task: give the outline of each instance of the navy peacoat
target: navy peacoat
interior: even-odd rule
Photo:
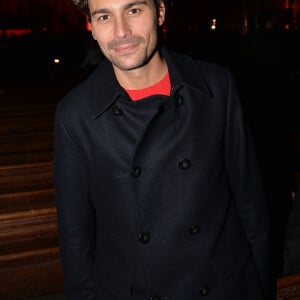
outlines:
[[[170,97],[157,95],[133,102],[117,82],[110,62],[104,59],[91,75],[66,95],[58,104],[55,117],[54,168],[59,235],[62,262],[65,278],[65,291],[67,299],[90,300],[199,300],[203,297],[208,300],[265,300],[268,283],[268,220],[260,174],[249,130],[244,118],[239,99],[238,92],[231,74],[225,67],[202,61],[163,49],[163,53],[168,65],[172,89]]]

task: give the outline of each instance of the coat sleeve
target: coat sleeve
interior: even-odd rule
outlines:
[[[236,85],[234,80],[230,72],[228,72],[228,91],[225,142],[225,154],[226,168],[236,204],[244,230],[251,247],[257,270],[266,294],[270,293],[269,239],[269,220],[260,169],[257,160],[253,140],[251,136],[251,131],[244,117]]]
[[[93,276],[94,256],[94,238],[95,230],[94,211],[90,201],[86,168],[70,133],[60,116],[58,105],[55,116],[54,135],[54,181],[56,193],[56,199],[58,230],[62,264],[64,274],[65,294],[68,300],[90,300],[94,299],[94,280]]]

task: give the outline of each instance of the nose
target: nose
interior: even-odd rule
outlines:
[[[125,19],[124,17],[120,17],[122,18],[117,18],[115,21],[115,36],[119,38],[123,38],[131,34],[131,29],[128,23]]]

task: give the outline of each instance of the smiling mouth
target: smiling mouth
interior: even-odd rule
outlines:
[[[138,45],[139,44],[136,43],[132,44],[125,44],[114,47],[113,50],[118,53],[127,53],[135,51],[137,49]]]
[[[137,48],[139,44],[143,43],[144,41],[145,40],[141,37],[129,37],[123,39],[115,40],[108,44],[108,49],[117,52],[125,52],[133,50]]]

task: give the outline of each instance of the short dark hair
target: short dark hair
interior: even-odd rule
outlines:
[[[89,15],[89,13],[88,0],[71,0],[82,12],[88,15]],[[158,9],[160,1],[164,1],[165,3],[165,0],[153,0],[155,5],[156,9]]]
[[[88,14],[89,10],[88,5],[88,0],[71,0],[73,3],[74,4],[81,10],[85,13]]]

